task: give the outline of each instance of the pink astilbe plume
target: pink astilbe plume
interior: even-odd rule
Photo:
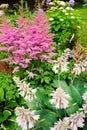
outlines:
[[[36,59],[51,61],[51,59],[54,54],[53,52],[54,48],[52,47],[53,41],[52,42],[53,34],[50,34],[49,31],[50,26],[48,25],[47,20],[45,17],[44,13],[38,13],[34,20],[32,21],[27,18],[19,18],[16,23],[17,23],[17,27],[14,27],[5,22],[4,21],[0,29],[0,42],[5,46],[1,48],[0,47],[0,51],[3,50],[7,51],[8,55],[8,56],[6,60],[7,61],[11,64],[14,64],[20,66],[26,69],[31,62],[31,60]]]

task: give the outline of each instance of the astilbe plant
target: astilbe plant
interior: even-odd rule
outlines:
[[[4,20],[1,26],[0,33],[0,42],[4,45],[3,49],[1,46],[0,50],[3,50],[7,52],[8,53],[8,57],[5,59],[4,60],[9,62],[10,64],[14,64],[23,68],[27,68],[29,64],[30,64],[32,60],[36,60],[37,59],[51,61],[51,57],[55,54],[52,51],[55,49],[52,47],[53,41],[52,42],[53,34],[50,34],[49,31],[50,26],[48,25],[47,20],[43,12],[42,13],[38,12],[37,16],[35,17],[33,21],[28,19],[29,18],[19,18],[16,22],[17,26],[15,27],[9,24]]]

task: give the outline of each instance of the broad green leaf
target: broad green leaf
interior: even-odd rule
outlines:
[[[65,81],[63,80],[55,80],[53,81],[54,83],[55,88],[62,87],[62,88],[65,92],[69,93],[69,87]]]
[[[4,92],[3,88],[0,88],[0,101],[3,101],[4,97]]]
[[[36,124],[38,128],[39,127],[44,130],[50,130],[50,126],[51,128],[54,123],[54,121],[55,123],[57,119],[56,118],[56,113],[53,112],[49,110],[44,109],[46,110],[41,110],[37,111],[37,114],[41,115],[40,116],[40,121],[39,119],[38,124]]]
[[[76,79],[73,81],[73,85],[77,88],[81,95],[83,95],[84,92],[87,91],[87,88],[85,86],[85,82],[78,79]]]
[[[22,128],[21,127],[17,125],[16,128],[16,130],[22,130]]]
[[[76,86],[70,85],[69,88],[69,92],[75,103],[76,102],[79,106],[81,104],[82,100],[81,96],[79,92],[75,87]]]
[[[69,100],[69,108],[66,109],[67,114],[70,115],[74,113],[79,110],[79,105],[78,107],[77,103],[75,103],[71,100],[70,102]]]

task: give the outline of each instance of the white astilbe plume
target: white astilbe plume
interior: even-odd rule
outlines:
[[[67,120],[63,120],[62,122],[61,118],[57,123],[54,124],[54,128],[53,126],[50,130],[68,130],[68,128],[69,122]]]
[[[67,61],[70,53],[70,49],[68,47],[61,56],[61,57],[58,58],[57,61],[54,61],[53,69],[52,70],[56,73],[58,73],[60,67],[61,71],[62,72],[67,71],[68,70],[67,66],[69,62]]]
[[[87,92],[85,92],[82,97],[85,102],[87,103]]]
[[[86,70],[87,66],[87,59],[86,59],[84,60],[83,60],[78,63],[74,64],[74,69],[73,67],[72,73],[74,73],[76,75],[80,75],[82,71],[83,72]]]
[[[71,114],[71,116],[69,118],[69,129],[72,130],[78,130],[78,126],[79,128],[83,128],[84,124],[84,122],[85,114],[82,112],[76,112],[78,113]]]
[[[33,99],[34,97],[35,99],[35,95],[36,89],[32,89],[30,88],[30,84],[26,84],[26,82],[21,80],[17,77],[13,77],[13,79],[17,85],[19,92],[19,94],[23,97],[25,97],[23,98],[27,101],[32,101]]]
[[[35,115],[35,111],[31,111],[30,109],[26,109],[23,107],[16,107],[15,112],[17,116],[16,121],[18,124],[18,126],[21,126],[22,130],[28,130],[34,127],[34,125],[36,122],[37,120],[38,122],[39,116],[40,115]]]
[[[50,101],[51,104],[55,105],[55,106],[58,110],[60,107],[60,109],[64,108],[64,109],[68,107],[68,99],[70,99],[70,97],[68,93],[67,95],[61,87],[60,87],[55,90],[57,91],[53,91],[52,95],[51,93],[52,99]]]

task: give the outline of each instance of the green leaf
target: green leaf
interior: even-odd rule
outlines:
[[[81,95],[83,95],[84,92],[87,91],[87,88],[85,86],[85,82],[78,79],[76,79],[73,81],[73,85],[77,88]]]
[[[3,121],[5,121],[11,114],[11,112],[7,110],[4,110],[3,115]]]
[[[4,113],[0,112],[0,123],[4,122],[3,121],[3,114]]]
[[[3,88],[0,88],[0,101],[3,101],[4,97],[4,92]]]
[[[56,113],[53,112],[49,110],[44,109],[46,110],[41,110],[37,111],[37,115],[38,113],[40,115],[40,119],[42,119],[38,121],[38,124],[36,124],[38,128],[42,128],[44,130],[50,130],[50,126],[51,128],[54,123],[54,121],[55,123],[57,119],[56,118]]]
[[[13,100],[12,101],[11,100],[7,106],[11,108],[13,108],[17,106],[17,102]]]
[[[63,80],[53,80],[53,83],[55,88],[62,87],[62,88],[65,92],[69,93],[69,87],[65,81]]]
[[[17,125],[16,130],[22,130],[22,129],[19,125],[18,127]]]
[[[45,83],[49,84],[50,82],[50,78],[48,77],[44,77],[44,79]]]
[[[85,124],[83,128],[83,130],[87,130],[87,122],[85,122]]]
[[[66,109],[67,114],[70,115],[76,112],[77,111],[78,111],[79,107],[76,102],[75,104],[71,99],[71,101],[69,101],[69,108]]]
[[[69,88],[69,92],[74,101],[79,105],[81,104],[82,100],[81,96],[79,92],[75,87],[76,86],[70,85]]]
[[[7,123],[3,123],[5,128],[7,129],[5,130],[15,130],[16,124],[14,121],[7,120],[9,121]]]

